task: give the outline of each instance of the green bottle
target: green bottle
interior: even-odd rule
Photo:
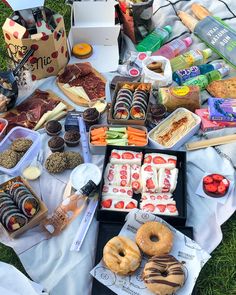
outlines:
[[[206,73],[206,75],[200,75],[196,77],[190,79],[186,81],[186,82],[182,84],[188,86],[192,85],[199,86],[201,91],[206,89],[205,88],[213,81],[220,80],[225,76],[229,74],[229,67],[224,67],[217,70],[209,71],[211,72]]]
[[[136,47],[137,51],[142,52],[151,51],[153,52],[158,50],[168,39],[172,31],[172,27],[170,26],[166,26],[163,28],[157,28],[151,33],[142,40]]]

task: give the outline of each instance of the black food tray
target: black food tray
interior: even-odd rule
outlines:
[[[95,265],[99,263],[103,256],[103,249],[106,243],[113,237],[118,235],[123,225],[124,224],[114,223],[106,223],[100,222],[99,224],[99,228],[97,244],[97,248]],[[105,286],[98,281],[94,278],[93,281],[92,291],[91,295],[115,295],[115,293]],[[177,231],[178,230],[187,236],[192,239],[193,237],[193,231],[192,227],[176,227]],[[197,295],[196,287],[195,287],[192,293],[192,295]]]
[[[176,189],[173,193],[173,197],[176,202],[176,206],[180,215],[176,216],[158,215],[163,219],[173,226],[185,226],[186,219],[187,215],[186,190],[186,153],[181,151],[174,151],[154,149],[149,148],[133,147],[111,146],[107,145],[106,150],[102,175],[102,179],[100,183],[99,194],[99,204],[97,212],[97,220],[104,222],[124,222],[125,218],[128,213],[124,212],[115,211],[107,210],[101,210],[102,190],[104,184],[104,180],[103,176],[105,171],[106,165],[108,164],[110,155],[113,149],[122,150],[127,150],[139,152],[143,152],[143,154],[150,153],[161,153],[165,154],[174,155],[177,157],[177,167],[179,171]],[[138,201],[140,201],[141,194],[137,194],[133,197]]]

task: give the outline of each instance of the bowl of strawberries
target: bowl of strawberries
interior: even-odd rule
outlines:
[[[205,193],[209,196],[216,198],[223,197],[227,194],[230,185],[230,181],[226,178],[223,176],[219,174],[212,174],[205,176],[203,179],[203,189]]]

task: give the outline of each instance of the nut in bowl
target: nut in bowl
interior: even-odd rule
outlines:
[[[223,175],[217,174],[212,174],[205,176],[203,179],[203,189],[206,195],[211,196],[209,197],[217,198],[224,197],[227,193],[230,185],[230,181],[225,177]]]

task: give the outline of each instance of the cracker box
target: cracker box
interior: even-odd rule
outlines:
[[[14,11],[12,15],[8,18],[6,20],[2,28],[9,56],[17,62],[19,62],[25,54],[32,47],[35,51],[32,57],[28,61],[32,74],[32,80],[36,80],[55,75],[67,64],[68,60],[67,40],[66,35],[63,17],[62,16],[43,6],[44,2],[43,0],[31,0],[33,1],[24,0],[20,1],[16,0],[8,0],[8,3]],[[45,31],[41,32],[37,32],[37,28],[43,24],[41,23],[37,24],[36,32],[30,34],[26,27],[29,29],[30,26],[36,24],[32,12],[32,8],[34,9],[38,6],[43,12],[46,17]],[[51,25],[47,22],[50,18]],[[27,20],[23,17],[27,15]]]

